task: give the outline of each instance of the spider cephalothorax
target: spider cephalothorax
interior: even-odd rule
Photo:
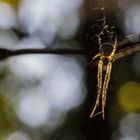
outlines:
[[[111,56],[109,55],[113,53],[115,48],[114,45],[108,42],[107,43],[103,43],[100,47],[99,49],[99,53],[107,57],[107,56]]]

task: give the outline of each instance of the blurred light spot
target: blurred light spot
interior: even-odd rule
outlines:
[[[21,77],[23,80],[31,78],[41,78],[45,74],[46,76],[45,68],[46,70],[46,61],[45,63],[46,57],[43,56],[45,55],[32,54],[34,55],[25,55],[21,56],[17,57],[19,56],[14,57],[9,60],[12,72],[17,76]],[[31,48],[45,48],[45,47],[39,39],[33,36],[30,37],[26,38],[25,38],[21,41],[16,44],[16,48],[18,49]]]
[[[57,109],[51,108],[51,105],[50,108],[51,110],[50,115],[46,123],[45,124],[45,125],[47,129],[47,133],[50,129],[50,131],[61,125],[65,119],[65,118],[67,114],[66,112],[62,112],[62,111]]]
[[[73,36],[76,32],[77,30],[78,25],[79,27],[79,19],[77,13],[74,13],[69,15],[69,13],[66,14],[65,12],[63,19],[64,17],[63,22],[64,23],[61,23],[59,28],[58,31],[58,35],[63,38],[66,39]],[[70,23],[72,24],[67,24]]]
[[[47,97],[48,101],[51,105],[53,108],[57,108],[60,110],[66,111],[71,109],[79,105],[84,102],[86,92],[84,74],[84,70],[83,72],[82,67],[79,63],[75,58],[64,57],[60,57],[56,56],[57,61],[58,59],[58,64],[57,64],[55,69],[53,70],[52,71],[49,81],[46,79],[44,82],[45,85],[48,85],[47,94],[48,92]],[[56,69],[58,70],[55,70]]]
[[[112,140],[139,140],[140,138],[140,115],[135,113],[129,113],[128,115],[124,116],[120,122],[120,126],[119,127],[112,135]]]
[[[140,140],[136,137],[128,136],[126,136],[124,137],[118,140]]]
[[[33,94],[29,93],[28,95],[24,93],[23,93],[19,100],[19,104],[17,108],[17,113],[22,122],[23,122],[27,125],[33,127],[38,127],[44,124],[45,124],[46,120],[47,120],[47,116],[49,116],[49,112],[48,107],[46,100],[39,95],[40,94],[32,93]]]
[[[139,77],[140,73],[140,53],[139,52],[135,54],[132,61],[132,65],[134,69],[134,71]]]
[[[118,97],[118,101],[123,109],[126,111],[137,111],[135,110],[140,109],[140,85],[138,83],[134,82],[130,82],[126,83],[124,86],[123,85],[119,91]]]
[[[137,133],[135,132],[134,128],[126,126],[121,126],[120,130],[121,128],[121,132],[123,135],[124,136],[130,139],[131,138],[132,139],[136,139],[137,138],[138,139]]]
[[[30,48],[45,48],[46,47],[38,37],[34,36],[31,36],[27,38],[22,39],[20,42],[19,41],[16,47],[17,49]]]
[[[72,1],[66,0],[36,0],[36,2],[32,1],[34,0],[27,1],[29,0],[23,0],[21,3],[19,12],[19,16],[20,22],[23,27],[23,30],[31,34],[32,35],[34,34],[41,38],[43,41],[43,42],[47,43],[49,42],[51,43],[55,36],[57,34],[63,38],[68,38],[75,34],[76,31],[79,25],[79,18],[81,18],[77,15],[79,14],[78,11],[83,1],[84,0],[77,0],[72,3]]]
[[[9,4],[14,7],[18,6],[18,4],[20,0],[1,0],[1,1]]]
[[[85,64],[83,57],[64,56],[54,55],[44,55],[46,56],[38,55],[27,55],[29,56],[24,56],[16,58],[10,59],[10,65],[12,72],[11,81],[9,77],[7,82],[12,81],[13,83],[10,92],[14,90],[18,94],[23,95],[19,99],[19,106],[18,111],[23,110],[19,113],[17,113],[22,122],[23,122],[27,125],[34,127],[40,126],[43,124],[52,129],[62,123],[68,111],[77,107],[82,104],[85,98],[86,93],[84,68]],[[44,102],[47,104],[47,110],[50,112],[46,114],[45,123],[43,118],[40,124],[38,122],[36,125],[36,119],[37,115],[31,115],[35,113],[29,110],[33,108],[27,107],[30,106],[32,107],[37,105],[29,105],[32,103],[37,102],[42,102],[41,106],[45,107]],[[27,105],[24,110],[24,104],[28,104]],[[37,114],[42,116],[41,113]],[[35,101],[31,100],[35,98]],[[39,97],[39,101],[36,101],[38,99]],[[43,99],[43,101],[40,100]],[[37,110],[32,110],[35,111]]]
[[[19,131],[16,132],[11,134],[6,140],[31,140],[27,134],[23,132]]]
[[[0,20],[1,18],[0,23],[0,28],[7,29],[9,29],[16,26],[17,22],[16,24],[16,15],[14,10],[10,5],[0,1]]]
[[[62,137],[62,140],[85,140],[85,137],[82,135],[82,132],[79,131],[78,130],[75,130],[75,131],[73,130],[70,131],[70,130],[68,131],[66,130],[66,132],[65,133],[64,136]],[[74,132],[73,131],[74,131]]]
[[[1,30],[0,31],[0,46],[4,48],[6,48],[13,49],[16,45],[18,41],[18,38],[15,33],[11,31]]]
[[[127,1],[129,0],[118,0],[118,4],[121,9],[126,12],[133,4],[134,6],[134,1],[132,0]]]
[[[54,16],[52,16],[57,14],[53,12],[55,11],[48,11],[50,10],[49,5],[49,0],[48,2],[43,0],[36,0],[36,2],[32,1],[33,0],[27,1],[29,0],[25,0],[21,2],[21,6],[19,10],[19,19],[20,21],[24,32],[28,32],[30,35],[34,35],[41,39],[42,39],[43,42],[49,44],[52,42],[55,36],[57,29],[54,22],[58,22],[53,20],[54,18]]]
[[[140,19],[140,7],[137,5],[133,6],[130,7],[132,8],[129,8],[125,14],[125,30],[126,34],[130,34],[135,33],[136,34],[140,32],[140,25],[139,27]]]
[[[139,140],[140,138],[140,115],[135,113],[135,114],[133,113],[132,115],[132,113],[124,117],[121,121],[120,126],[120,130],[122,134],[125,138],[129,138],[129,139],[131,138],[133,140]]]
[[[46,65],[45,58],[39,55],[24,55],[26,56],[21,56],[17,58],[18,57],[11,59],[10,60],[11,70],[14,72],[12,73],[19,77],[23,80],[34,78],[35,79],[40,79],[44,77],[46,75],[45,72]]]

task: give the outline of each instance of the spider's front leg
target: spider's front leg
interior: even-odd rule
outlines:
[[[94,117],[94,114],[96,110],[99,105],[100,98],[102,90],[102,81],[103,67],[103,61],[104,60],[100,59],[98,65],[98,71],[97,78],[98,82],[97,87],[98,88],[97,93],[96,101],[94,107],[90,116],[90,118]],[[96,114],[95,113],[95,115],[96,115]]]
[[[113,62],[109,61],[106,67],[106,69],[104,81],[102,91],[102,110],[103,120],[105,116],[105,114],[104,116],[105,112],[106,98],[107,94],[106,96],[107,92],[108,86],[110,79],[111,72],[112,68],[112,63]]]

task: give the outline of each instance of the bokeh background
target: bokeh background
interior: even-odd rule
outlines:
[[[92,58],[98,51],[98,45],[94,37],[96,32],[92,26],[97,25],[96,19],[102,18],[102,14],[98,11],[93,10],[98,6],[102,6],[102,1],[94,0],[0,0],[0,48],[14,49],[33,48],[61,48],[76,49],[85,48],[87,51],[87,55],[25,55],[13,57],[0,62],[0,140],[140,140],[140,52],[138,52],[120,59],[114,62],[108,93],[105,120],[99,115],[89,120],[89,116],[94,104],[96,98],[97,84],[96,78],[97,74],[97,69],[90,63]],[[126,36],[132,34],[138,34],[140,31],[139,23],[140,15],[140,4],[139,0],[105,0],[107,20],[108,23],[114,23],[118,40],[122,39]]]

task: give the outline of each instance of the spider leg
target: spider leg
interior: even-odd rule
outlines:
[[[105,114],[104,116],[105,112],[106,98],[106,97],[108,86],[110,79],[111,72],[112,68],[112,63],[110,62],[109,61],[106,67],[106,71],[103,85],[102,92],[102,115],[104,120]]]
[[[94,60],[102,54],[98,54],[96,55],[91,59]]]
[[[101,60],[99,60],[98,67],[98,71],[97,78],[98,82],[97,87],[98,88],[97,91],[97,95],[95,104],[91,114],[90,117],[91,119],[93,117],[96,110],[99,105],[100,98],[101,94],[102,86],[102,80],[103,66],[103,61]]]

